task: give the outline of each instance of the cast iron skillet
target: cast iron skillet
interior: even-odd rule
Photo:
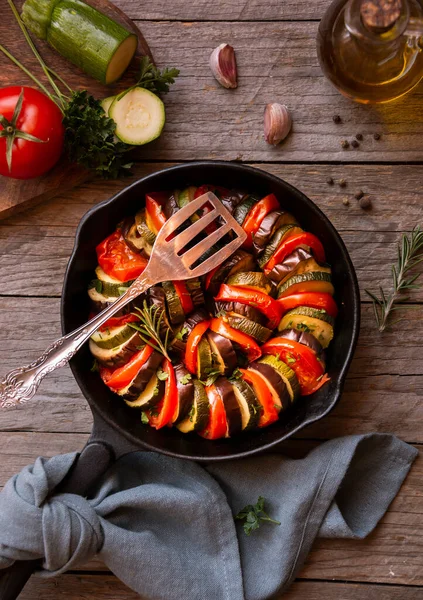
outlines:
[[[143,205],[145,193],[208,183],[255,192],[261,197],[272,192],[277,196],[283,208],[294,214],[304,228],[316,234],[324,245],[328,261],[331,265],[339,312],[336,322],[334,339],[329,347],[327,368],[331,381],[311,396],[299,400],[289,413],[285,413],[279,422],[267,428],[226,440],[207,441],[196,435],[184,435],[174,429],[155,430],[141,424],[139,413],[129,408],[103,385],[98,374],[91,372],[92,357],[86,344],[71,361],[72,371],[93,412],[94,424],[89,442],[76,461],[73,470],[55,491],[76,493],[89,496],[90,487],[105,471],[112,462],[125,453],[142,448],[181,458],[207,462],[246,457],[271,448],[308,425],[328,414],[339,400],[358,337],[360,318],[360,301],[357,280],[353,265],[341,238],[330,222],[311,200],[289,184],[265,172],[235,163],[207,161],[176,166],[146,177],[131,185],[108,200],[94,207],[83,217],[77,231],[74,249],[66,271],[62,296],[61,312],[63,333],[68,333],[88,320],[89,310],[87,287],[97,264],[95,246],[113,231],[123,217],[135,214]],[[18,562],[0,573],[0,600],[15,600],[33,571],[39,566],[38,561]]]
[[[257,432],[245,433],[236,438],[213,441],[205,440],[196,435],[185,435],[174,429],[165,428],[158,431],[141,424],[138,412],[129,408],[103,385],[97,373],[91,373],[92,358],[86,344],[72,360],[71,367],[78,384],[94,412],[123,436],[136,445],[172,456],[200,461],[213,461],[245,457],[270,448],[328,413],[339,399],[348,367],[352,357],[358,335],[360,314],[358,286],[354,269],[342,240],[330,222],[311,200],[287,183],[265,172],[239,164],[224,162],[201,162],[173,167],[148,176],[125,189],[109,200],[92,208],[81,221],[77,232],[74,250],[65,277],[62,298],[62,323],[65,334],[79,326],[88,319],[89,308],[87,287],[97,263],[95,246],[115,229],[117,223],[124,217],[135,213],[144,205],[145,193],[208,183],[255,192],[262,197],[271,192],[275,193],[284,208],[294,214],[304,228],[316,234],[324,245],[328,261],[332,266],[336,297],[340,310],[336,323],[336,333],[328,353],[328,371],[331,381],[312,396],[300,399],[291,413],[283,417],[280,422]]]

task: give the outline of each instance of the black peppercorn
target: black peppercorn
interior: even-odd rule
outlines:
[[[357,133],[359,134],[355,134],[357,135],[355,136],[357,140],[362,141],[363,139],[363,135],[361,133]]]
[[[381,136],[379,133],[375,133],[373,136],[374,139],[376,140],[380,140]]]
[[[342,120],[340,116],[341,115],[334,115],[333,118],[333,122],[336,124],[338,124],[342,122]]]
[[[351,144],[354,148],[358,148],[360,146],[359,142],[355,139],[353,140],[352,140]]]
[[[348,198],[344,198],[343,201],[342,201],[345,206],[349,206],[350,204],[350,202]]]
[[[359,200],[364,197],[364,192],[361,190],[360,189],[357,193],[356,191],[355,197],[358,201]]]
[[[348,140],[342,140],[341,143],[342,148],[346,149],[349,148],[349,144]]]
[[[372,205],[371,199],[368,197],[362,197],[359,201],[359,205],[361,209],[366,210],[370,209]]]
[[[328,177],[328,180],[327,178],[326,182],[328,185],[333,185],[334,183],[334,181],[332,177]]]
[[[338,183],[341,188],[342,188],[346,187],[347,183],[345,179],[340,179]]]

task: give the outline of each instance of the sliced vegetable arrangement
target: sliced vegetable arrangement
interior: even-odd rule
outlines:
[[[146,266],[156,235],[167,219],[183,206],[208,190],[214,192],[249,234],[243,247],[201,280],[169,281],[151,288],[127,308],[127,312],[111,319],[90,339],[90,348],[104,383],[130,407],[140,409],[142,422],[157,429],[173,425],[183,433],[196,432],[203,438],[211,440],[234,436],[242,432],[271,425],[300,398],[314,393],[329,380],[325,368],[325,350],[331,342],[338,309],[323,246],[314,234],[304,231],[293,215],[284,211],[273,194],[261,197],[210,185],[146,194],[145,205],[135,216],[120,223],[115,231],[97,246],[98,265],[88,291],[93,314],[101,310],[121,295]]]

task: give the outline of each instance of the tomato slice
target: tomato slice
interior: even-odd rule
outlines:
[[[262,406],[263,410],[258,423],[258,427],[265,427],[278,420],[279,416],[278,410],[276,409],[273,397],[268,387],[259,375],[252,370],[244,369],[240,369],[244,380],[252,386],[259,402]]]
[[[284,239],[264,267],[264,272],[267,274],[278,264],[282,263],[287,256],[296,250],[300,246],[306,246],[311,248],[318,263],[324,263],[326,259],[323,246],[318,238],[313,234],[309,232],[301,232],[303,233],[295,234]]]
[[[96,247],[98,262],[100,266],[106,274],[122,282],[126,282],[137,278],[144,270],[149,261],[139,254],[134,252],[126,243],[119,228]]]
[[[263,345],[262,349],[264,353],[275,355],[289,366],[295,373],[298,379],[300,386],[302,395],[309,395],[329,380],[328,376],[324,374],[324,366],[317,358],[316,353],[310,348],[296,341],[290,340],[283,338],[277,337],[270,340]]]
[[[156,235],[157,235],[163,225],[167,221],[162,209],[168,197],[168,193],[162,192],[154,193],[146,194],[145,200],[146,202],[146,223],[150,230]]]
[[[207,425],[203,431],[199,432],[199,435],[204,438],[212,440],[221,438],[226,436],[228,428],[225,408],[221,397],[214,385],[205,388],[209,401],[210,407],[209,420]]]
[[[184,362],[186,367],[191,374],[196,374],[197,364],[197,348],[204,334],[210,326],[210,320],[204,320],[196,325],[188,336],[186,346],[185,358]]]
[[[128,386],[151,355],[154,349],[150,345],[146,344],[144,348],[132,356],[130,360],[124,365],[114,370],[108,369],[104,367],[100,367],[100,375],[104,383],[110,388],[114,390],[119,390]]]
[[[218,294],[214,299],[218,301],[226,301],[237,302],[251,306],[256,308],[266,316],[268,320],[268,328],[273,330],[278,326],[282,316],[282,308],[280,304],[266,293],[251,289],[223,284],[222,284]]]
[[[129,314],[117,317],[112,317],[105,322],[98,330],[102,331],[116,327],[119,327],[129,323],[137,322],[140,319],[136,315],[132,314]]]
[[[180,300],[183,311],[185,315],[189,314],[194,310],[194,306],[190,292],[189,292],[185,282],[181,281],[173,281],[174,288]]]
[[[269,194],[254,205],[247,214],[242,225],[243,229],[247,234],[247,238],[243,245],[245,248],[252,247],[254,234],[257,232],[265,216],[272,211],[280,208],[279,202],[274,194]]]
[[[167,359],[165,359],[163,365],[163,371],[168,375],[165,384],[165,391],[164,396],[157,406],[147,412],[150,426],[159,429],[171,423],[173,416],[174,416],[178,401],[178,393],[175,373],[171,362]]]
[[[329,293],[311,292],[303,292],[279,298],[277,301],[280,305],[282,310],[282,316],[288,311],[299,306],[305,306],[318,309],[323,309],[332,317],[336,318],[338,312],[338,308],[334,299]]]
[[[246,354],[250,362],[254,361],[261,356],[262,352],[260,347],[252,337],[230,326],[221,318],[213,318],[210,322],[210,329],[215,332],[238,344]]]

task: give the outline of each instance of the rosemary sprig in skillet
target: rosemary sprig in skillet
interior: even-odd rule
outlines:
[[[148,307],[147,303],[144,299],[142,310],[136,306],[134,314],[140,319],[140,323],[130,323],[130,327],[131,327],[138,331],[142,340],[156,350],[161,353],[169,360],[170,360],[167,349],[170,329],[166,327],[166,332],[164,335],[164,339],[162,339],[161,335],[164,312],[161,308],[154,304],[150,307]]]
[[[404,233],[398,245],[398,255],[397,264],[392,266],[392,275],[393,283],[392,288],[387,294],[380,285],[380,298],[370,291],[364,290],[372,299],[376,321],[380,332],[400,321],[401,319],[391,322],[390,317],[394,311],[410,307],[404,304],[409,298],[408,292],[422,287],[420,283],[415,283],[421,273],[410,273],[419,263],[423,261],[423,232],[420,226],[416,226],[409,236]]]

